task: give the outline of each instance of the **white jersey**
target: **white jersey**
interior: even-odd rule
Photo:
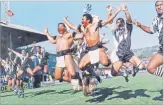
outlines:
[[[83,41],[80,45],[78,43],[77,50],[78,48],[77,52],[78,58],[80,58],[82,53],[86,51],[87,43],[85,39],[85,37]]]
[[[26,64],[29,58],[29,53],[26,53],[26,56],[21,55],[23,54],[19,54],[17,55],[21,60],[21,65]]]
[[[156,19],[155,17],[150,27],[151,32],[159,34],[158,35],[159,43],[163,48],[163,16],[158,17],[157,15]]]
[[[130,24],[126,23],[124,27],[117,27],[116,24],[112,24],[107,26],[112,30],[114,42],[115,48],[115,50],[121,52],[125,52],[126,54],[126,51],[129,51],[131,47],[131,37],[132,27],[133,29],[132,24]]]

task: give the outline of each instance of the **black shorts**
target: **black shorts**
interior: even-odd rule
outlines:
[[[38,65],[43,68],[45,64],[46,66],[48,63],[48,59],[45,57],[40,61],[42,62]]]
[[[114,63],[118,61],[120,61],[124,63],[129,62],[129,61],[134,55],[134,53],[130,50],[128,51],[125,52],[127,53],[123,53],[118,51],[113,51],[111,54],[110,58],[113,64]]]

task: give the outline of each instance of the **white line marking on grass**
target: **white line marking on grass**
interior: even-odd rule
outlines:
[[[70,101],[83,97],[84,96],[78,96],[80,97],[71,98],[67,100],[61,101],[57,103],[54,104],[60,104],[65,102]]]

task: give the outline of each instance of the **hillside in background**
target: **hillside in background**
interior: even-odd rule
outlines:
[[[147,58],[151,56],[156,52],[159,50],[159,46],[157,44],[156,46],[148,47],[138,49],[134,49],[132,50],[136,56],[138,56],[140,58]]]

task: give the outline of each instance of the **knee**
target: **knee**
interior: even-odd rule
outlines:
[[[147,71],[151,74],[153,74],[155,69],[153,66],[148,65],[147,67]]]
[[[105,67],[106,66],[108,65],[108,61],[104,60],[103,59],[102,63]]]
[[[107,67],[112,63],[108,60],[103,60],[102,64]]]

